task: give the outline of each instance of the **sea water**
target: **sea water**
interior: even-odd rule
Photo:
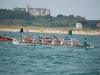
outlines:
[[[94,47],[90,48],[79,47],[63,46],[44,45],[29,46],[17,45],[15,45],[11,42],[13,41],[0,41],[0,75],[100,75],[100,36],[80,35],[76,35],[74,34],[69,36],[68,34],[56,34],[44,33],[49,36],[50,35],[62,36],[64,38],[68,37],[71,38],[75,39],[77,42],[82,43],[83,41],[84,36],[90,44],[91,43],[92,43]],[[2,35],[2,36],[6,34],[9,37],[14,36],[16,38],[20,38],[21,35],[31,36],[29,37],[33,38],[34,36],[38,36],[41,34],[39,33],[28,32],[26,33],[12,32],[8,32],[0,31],[0,35]]]

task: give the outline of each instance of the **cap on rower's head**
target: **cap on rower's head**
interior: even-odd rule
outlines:
[[[33,37],[36,38],[36,36]]]
[[[3,35],[6,36],[6,35],[7,34]]]
[[[84,38],[85,40],[87,39],[85,38]]]

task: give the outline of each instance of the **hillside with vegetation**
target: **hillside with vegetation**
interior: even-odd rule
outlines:
[[[85,17],[77,16],[76,17],[73,15],[66,16],[61,14],[59,14],[55,17],[49,15],[43,16],[33,16],[28,13],[29,12],[20,11],[16,11],[4,9],[0,9],[0,26],[27,26],[42,27],[49,27],[56,28],[60,28],[64,27],[68,28],[72,27],[71,28],[75,27],[76,23],[82,23],[83,27],[84,28],[95,29],[99,28],[97,27],[97,23],[100,23],[100,20],[86,20]]]

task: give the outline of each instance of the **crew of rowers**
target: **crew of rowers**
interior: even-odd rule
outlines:
[[[69,45],[69,43],[65,41],[65,38],[64,40],[61,36],[55,37],[57,36],[51,36],[47,37],[49,36],[44,36],[44,35],[37,37],[39,38],[34,37],[32,40],[29,35],[27,38],[26,36],[22,35],[21,37],[20,35],[20,40],[23,42],[30,43],[28,42],[34,43],[47,44],[60,45],[67,45],[65,46]],[[78,46],[79,44],[77,42],[76,43],[74,39],[70,39],[70,44],[75,46]],[[68,40],[67,38],[66,40]]]

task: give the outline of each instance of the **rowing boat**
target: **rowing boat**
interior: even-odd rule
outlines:
[[[0,41],[12,41],[12,39],[11,38],[7,38],[0,36]]]
[[[28,42],[24,42],[19,39],[13,39],[13,44],[18,45],[23,45],[30,46],[43,45],[48,45],[43,43],[38,43]],[[67,45],[67,46],[76,47],[84,47],[84,45],[83,44],[73,45],[69,45],[71,44]],[[93,48],[95,47],[91,44],[88,44],[86,48]],[[51,44],[49,45],[53,45],[55,44]],[[59,44],[58,46],[60,46]],[[64,44],[64,46],[65,46],[65,45]]]
[[[40,44],[29,42],[24,42],[18,39],[13,39],[13,44],[18,45],[38,45]]]

